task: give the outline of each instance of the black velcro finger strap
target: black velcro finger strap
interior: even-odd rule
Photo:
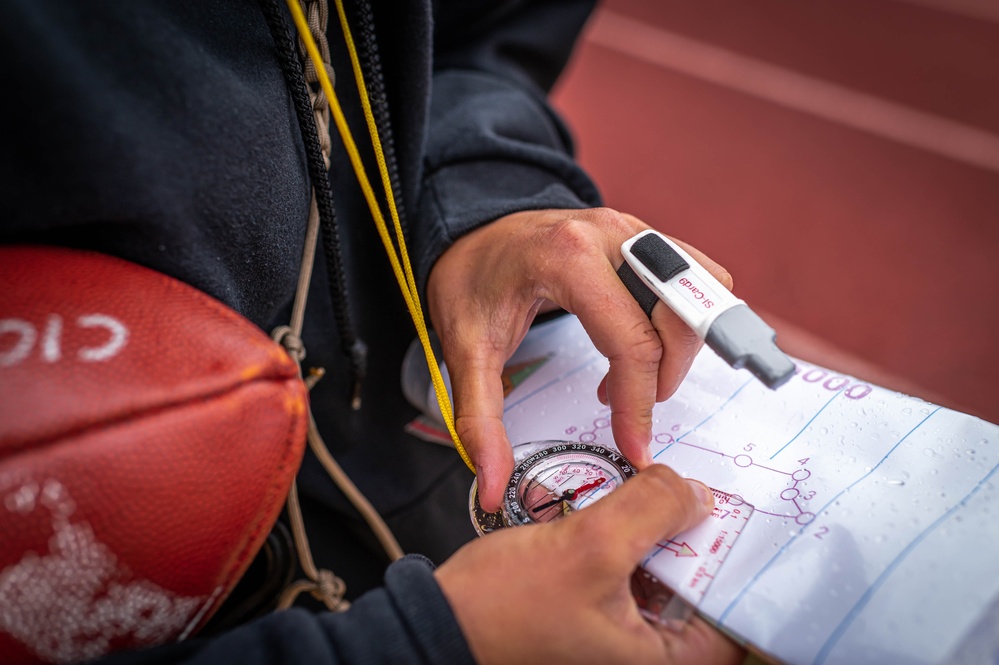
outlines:
[[[648,287],[631,267],[626,260],[617,271],[618,276],[642,308],[646,315],[651,318],[652,312],[654,307],[659,300],[657,295]]]
[[[630,247],[630,253],[661,281],[665,282],[679,273],[689,268],[688,262],[662,238],[654,233],[649,233],[638,240]],[[658,297],[642,280],[626,260],[617,271],[619,277],[650,318]]]
[[[687,261],[659,236],[653,233],[649,234],[641,238],[632,245],[630,252],[661,281],[665,282],[680,272],[689,268]]]

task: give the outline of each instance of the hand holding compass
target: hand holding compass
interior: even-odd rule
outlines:
[[[711,512],[713,500],[697,493],[704,486],[685,480],[663,465],[654,465],[627,481],[600,463],[606,473],[585,475],[596,470],[587,464],[568,464],[567,458],[553,459],[551,451],[532,466],[541,473],[529,475],[519,487],[527,493],[544,485],[548,497],[538,505],[554,500],[580,508],[550,521],[529,519],[528,528],[502,528],[463,547],[437,570],[436,576],[479,663],[551,662],[708,663],[739,663],[743,656],[740,649],[696,618],[679,631],[665,631],[644,619],[632,595],[631,578],[637,564],[657,540],[680,533],[704,520]],[[587,477],[561,478],[574,469]],[[573,498],[561,499],[573,488]],[[563,515],[554,505],[547,510]]]
[[[516,465],[504,494],[501,509],[495,512],[486,512],[479,502],[477,483],[473,482],[469,498],[469,509],[474,528],[480,536],[508,527],[551,522],[565,517],[622,486],[626,480],[635,476],[638,471],[619,452],[604,445],[569,441],[541,441],[520,445],[515,450]],[[633,573],[631,587],[637,605],[646,619],[664,628],[677,630],[687,623],[692,613],[692,607],[649,572],[638,566]],[[662,509],[651,504],[642,511]],[[696,488],[706,490],[704,486],[697,482]]]
[[[528,452],[522,452],[504,494],[501,510],[495,513],[486,513],[478,502],[477,482],[473,484],[470,494],[470,514],[476,531],[481,535],[502,527],[545,522],[567,515],[615,489],[637,472],[634,466],[618,452],[601,445],[567,441],[541,441],[517,447]]]

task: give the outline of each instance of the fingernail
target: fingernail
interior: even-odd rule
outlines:
[[[711,490],[703,483],[699,481],[691,479],[686,479],[687,483],[689,484],[695,495],[702,505],[710,509],[714,504],[714,499]]]

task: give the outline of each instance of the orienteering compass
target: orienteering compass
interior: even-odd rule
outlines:
[[[482,509],[478,499],[477,482],[473,481],[469,498],[469,507],[474,527],[480,536],[505,527],[548,522],[562,517],[596,500],[618,487],[637,472],[628,460],[615,450],[596,444],[566,441],[539,441],[514,448],[516,465],[505,492],[500,511],[490,513]],[[637,568],[630,586],[645,619],[673,629],[686,622],[692,611],[687,604],[647,571]]]
[[[505,493],[502,510],[506,522],[511,525],[545,522],[564,516],[611,491],[637,472],[620,453],[599,445],[560,441],[543,442],[541,449],[523,459],[515,468]]]
[[[638,471],[621,453],[610,447],[594,443],[548,440],[514,446],[515,468],[504,493],[500,511],[486,512],[479,503],[476,480],[472,484],[469,495],[469,511],[475,531],[481,536],[506,527],[544,523],[561,518],[599,499],[620,486]],[[701,525],[657,544],[632,575],[631,588],[640,611],[647,620],[669,629],[677,629],[689,619],[754,509],[740,497],[713,489],[716,510]]]

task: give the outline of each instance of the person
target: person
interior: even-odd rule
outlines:
[[[661,305],[648,318],[616,276],[620,242],[648,226],[640,219],[602,207],[598,190],[574,160],[570,133],[545,100],[592,8],[591,3],[476,0],[395,3],[358,0],[346,3],[419,284],[452,377],[457,429],[475,465],[483,508],[496,509],[514,462],[502,423],[501,368],[538,314],[562,309],[576,315],[611,365],[598,396],[611,407],[614,441],[643,471],[607,499],[554,524],[505,530],[475,541],[466,510],[471,475],[453,450],[411,438],[401,428],[416,413],[402,398],[398,371],[413,330],[341,141],[331,140],[328,185],[335,217],[326,213],[303,334],[309,366],[326,368],[310,397],[315,420],[338,461],[390,525],[405,550],[428,558],[407,557],[389,566],[349,503],[308,454],[297,479],[315,557],[345,579],[352,609],[338,614],[299,609],[274,613],[181,642],[109,656],[107,662],[531,662],[535,661],[738,662],[742,651],[699,620],[677,633],[658,631],[640,617],[627,585],[631,572],[651,543],[696,524],[712,510],[711,492],[648,459],[652,405],[675,391],[701,345],[693,333]],[[52,244],[107,253],[151,268],[196,286],[267,331],[289,320],[313,185],[309,159],[325,136],[309,135],[295,97],[306,86],[284,75],[302,62],[282,48],[292,30],[284,3],[205,0],[62,3],[46,0],[8,0],[0,10],[0,40],[10,131],[3,150],[2,242]],[[333,19],[327,34],[340,103],[355,132],[366,126],[344,38]],[[688,250],[728,284],[724,270],[692,247]]]

